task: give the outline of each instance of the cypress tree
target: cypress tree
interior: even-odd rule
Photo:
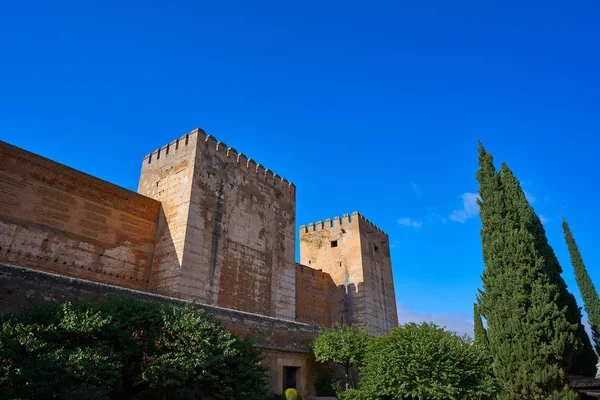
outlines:
[[[573,294],[569,292],[566,283],[562,277],[562,268],[553,250],[548,241],[544,227],[534,210],[527,200],[519,182],[506,163],[502,163],[500,174],[501,183],[508,202],[507,207],[514,211],[516,220],[522,227],[533,234],[536,248],[544,259],[544,264],[548,275],[551,281],[558,289],[558,298],[557,302],[559,309],[566,309],[566,317],[571,324],[575,324],[577,328],[575,333],[576,341],[566,349],[563,359],[563,366],[566,372],[593,377],[596,375],[596,365],[598,360],[584,326],[582,322],[582,315]]]
[[[505,190],[501,177],[494,168],[492,155],[479,145],[479,169],[477,175],[479,183],[481,230],[482,247],[485,269],[482,275],[483,287],[481,294],[481,312],[486,318],[488,326],[487,335],[494,372],[504,390],[504,397],[508,399],[542,399],[562,389],[565,383],[563,360],[565,353],[576,345],[574,334],[576,326],[568,321],[565,310],[558,307],[559,290],[549,277],[543,256],[536,245],[536,237],[519,222],[518,211],[512,207],[514,193]]]
[[[565,219],[562,224],[565,238],[568,248],[572,265],[574,269],[576,281],[582,297],[591,328],[596,350],[600,355],[600,299],[591,279],[587,272],[585,265],[569,226]]]
[[[475,344],[481,347],[484,351],[489,352],[488,345],[487,334],[485,329],[483,325],[482,319],[478,304],[474,302],[474,338]]]

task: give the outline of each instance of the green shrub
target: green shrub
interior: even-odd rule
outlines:
[[[317,396],[336,396],[336,387],[341,387],[339,381],[333,380],[330,376],[326,375],[319,375],[315,380],[314,384]]]
[[[373,340],[366,353],[364,366],[361,371],[361,390],[367,399],[378,399],[399,400],[408,398],[417,399],[442,400],[486,399],[493,397],[498,389],[493,377],[489,360],[468,338],[459,336],[434,325],[425,323],[420,324],[410,323],[394,329],[389,333]]]
[[[337,393],[337,399],[340,400],[365,400],[365,398],[362,392],[356,389],[350,389]]]
[[[556,391],[546,398],[546,400],[579,400],[580,398],[579,394],[576,392],[571,390],[567,387],[566,387],[559,391]]]
[[[72,303],[32,308],[21,313],[2,317],[0,334],[0,397],[36,399],[59,398],[103,399],[116,398],[159,398],[168,393],[170,398],[191,394],[207,400],[231,400],[239,398],[264,398],[266,370],[261,365],[260,354],[248,339],[243,340],[226,330],[213,318],[203,311],[189,306],[182,309],[125,298],[110,298],[98,304]]]
[[[297,390],[292,388],[287,388],[282,396],[282,399],[285,400],[302,400],[302,398],[298,391]]]
[[[345,374],[345,385],[346,389],[350,389],[350,371],[352,367],[360,368],[363,362],[365,351],[370,340],[367,329],[337,323],[330,329],[325,329],[320,332],[318,336],[311,345],[316,361],[321,362],[329,362],[337,364],[344,368]]]

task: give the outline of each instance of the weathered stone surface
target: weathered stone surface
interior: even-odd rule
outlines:
[[[139,192],[162,202],[164,221],[159,222],[159,237],[154,257],[151,286],[161,293],[235,309],[294,320],[295,314],[295,187],[281,178],[198,129],[146,157],[143,161]]]
[[[332,308],[339,307],[338,300],[340,295],[338,289],[330,275],[321,271],[296,263],[296,321],[323,326],[330,326],[332,323],[332,315],[339,311],[332,312]]]
[[[319,269],[328,274],[339,289],[330,298],[331,321],[366,326],[373,332],[386,332],[398,325],[395,296],[390,257],[388,236],[377,227],[361,215],[356,212],[350,216],[336,217],[332,220],[321,221],[300,227],[300,259],[302,264]]]
[[[385,332],[398,325],[388,236],[358,213],[311,224],[300,228],[300,265],[295,262],[296,230],[295,226],[296,186],[197,128],[149,155],[143,161],[138,194],[0,141],[0,262],[59,274],[49,275],[4,267],[0,270],[0,312],[15,310],[32,302],[55,301],[73,298],[94,300],[109,292],[126,290],[99,283],[168,296],[164,297],[136,292],[131,294],[178,303],[174,298],[192,300],[213,311],[228,328],[243,335],[253,333],[265,355],[265,363],[271,368],[272,388],[281,391],[283,384],[283,367],[299,367],[297,379],[304,396],[311,393],[313,369],[308,347],[317,329],[310,325],[329,326],[336,322],[368,326],[372,332]]]
[[[0,141],[0,262],[4,262],[120,286],[141,289],[147,289],[160,203],[151,199]]]

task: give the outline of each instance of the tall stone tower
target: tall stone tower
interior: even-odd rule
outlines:
[[[386,332],[398,325],[398,322],[388,235],[357,212],[351,215],[345,214],[342,218],[338,217],[300,227],[300,263],[321,270],[329,274],[340,290],[339,303],[332,308],[336,313],[331,320],[356,325],[367,325],[372,332]]]
[[[147,156],[143,162],[138,192],[160,201],[162,206],[149,286],[151,291],[194,300],[204,303],[264,315],[288,319],[295,319],[295,186],[232,148],[197,129]]]

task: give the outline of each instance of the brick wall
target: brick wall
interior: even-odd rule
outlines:
[[[332,322],[332,308],[338,306],[336,300],[339,295],[339,291],[329,274],[323,272],[300,264],[296,264],[296,321],[323,326],[331,326]]]
[[[159,202],[0,141],[0,262],[15,264],[70,276],[132,288],[143,289],[148,285],[155,236],[160,206]]]

